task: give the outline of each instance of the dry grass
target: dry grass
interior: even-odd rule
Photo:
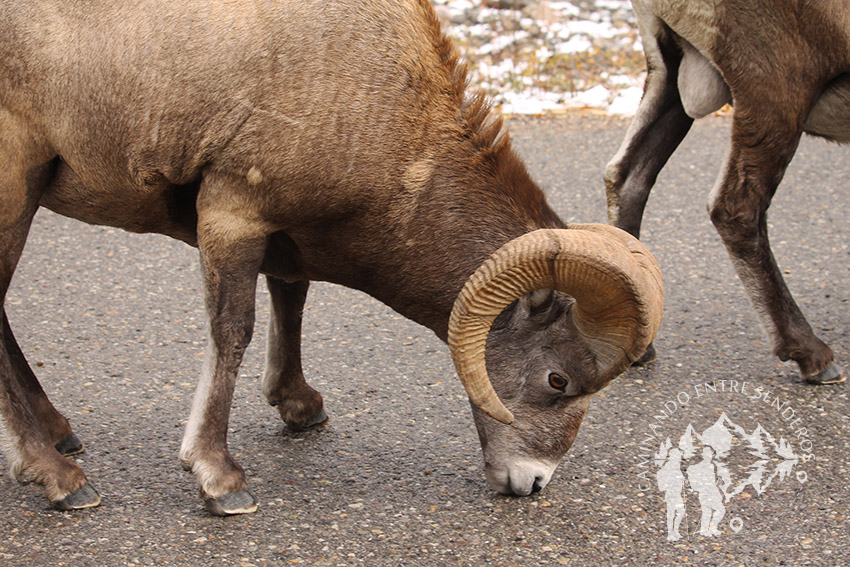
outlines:
[[[495,98],[507,91],[521,92],[532,89],[569,95],[601,84],[613,91],[625,85],[641,85],[645,64],[642,50],[637,49],[639,40],[634,17],[630,10],[599,8],[594,0],[579,0],[573,3],[578,8],[569,14],[553,9],[550,2],[543,2],[532,12],[515,9],[491,9],[495,5],[503,8],[524,6],[524,0],[489,0],[488,6],[478,11],[473,23],[447,24],[446,30],[457,42],[469,64],[473,81]],[[564,44],[570,41],[582,43],[586,50],[564,53]],[[594,34],[591,28],[584,34],[581,27],[568,27],[578,22],[590,28],[597,25],[608,33]]]

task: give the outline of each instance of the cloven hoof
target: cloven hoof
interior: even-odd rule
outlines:
[[[812,384],[820,385],[835,384],[843,382],[846,380],[843,370],[839,365],[833,363],[824,370],[812,376],[806,377],[806,381]]]
[[[242,490],[237,492],[229,493],[217,498],[209,498],[205,500],[205,506],[208,512],[217,516],[227,516],[241,514],[247,514],[256,512],[258,508],[258,501],[250,492]]]
[[[73,433],[70,434],[55,444],[55,449],[64,456],[70,456],[79,454],[84,452],[84,447],[82,441]]]
[[[50,502],[55,509],[62,511],[66,511],[77,510],[95,507],[99,505],[101,500],[99,495],[88,483],[76,491],[68,495],[62,500]]]
[[[656,360],[656,351],[653,344],[650,344],[641,358],[632,363],[632,366],[642,367],[648,365]]]
[[[286,421],[287,428],[293,432],[301,432],[316,428],[325,424],[328,420],[328,416],[323,409],[318,412],[303,422]]]

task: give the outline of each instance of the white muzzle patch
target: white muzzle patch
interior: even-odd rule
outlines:
[[[520,459],[504,465],[485,465],[485,474],[490,487],[502,494],[511,495],[526,496],[539,491],[547,485],[559,463],[551,463],[547,461],[530,459]]]

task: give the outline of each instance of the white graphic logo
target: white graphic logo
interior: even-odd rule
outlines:
[[[778,485],[790,477],[801,485],[807,481],[807,473],[798,466],[812,458],[812,443],[794,410],[785,402],[781,403],[762,388],[747,390],[748,382],[718,381],[697,385],[664,404],[664,412],[653,417],[649,435],[641,444],[641,490],[651,492],[656,488],[663,495],[666,506],[666,530],[668,542],[682,539],[682,523],[688,513],[688,503],[693,510],[698,502],[699,514],[699,535],[709,537],[720,536],[726,526],[737,534],[744,526],[743,519],[731,515],[733,499],[750,488],[753,495],[759,497],[772,485]],[[692,400],[717,392],[744,395],[751,401],[760,401],[778,412],[779,419],[787,425],[789,441],[785,436],[774,436],[758,422],[751,432],[734,422],[723,412],[715,422],[699,433],[690,420],[680,436],[664,434],[662,426],[670,426],[673,415],[689,407]],[[723,524],[728,511],[731,517]]]

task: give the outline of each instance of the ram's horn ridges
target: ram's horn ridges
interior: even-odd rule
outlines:
[[[469,279],[456,300],[450,319],[448,341],[458,374],[473,404],[492,417],[504,423],[511,423],[514,417],[498,397],[487,375],[485,352],[487,336],[493,322],[503,309],[521,296],[538,289],[555,289],[575,297],[576,305],[569,311],[576,328],[596,357],[601,379],[607,381],[618,375],[643,354],[660,326],[664,296],[660,269],[649,251],[636,239],[623,231],[608,225],[572,225],[566,229],[541,229],[512,240],[494,253]]]

